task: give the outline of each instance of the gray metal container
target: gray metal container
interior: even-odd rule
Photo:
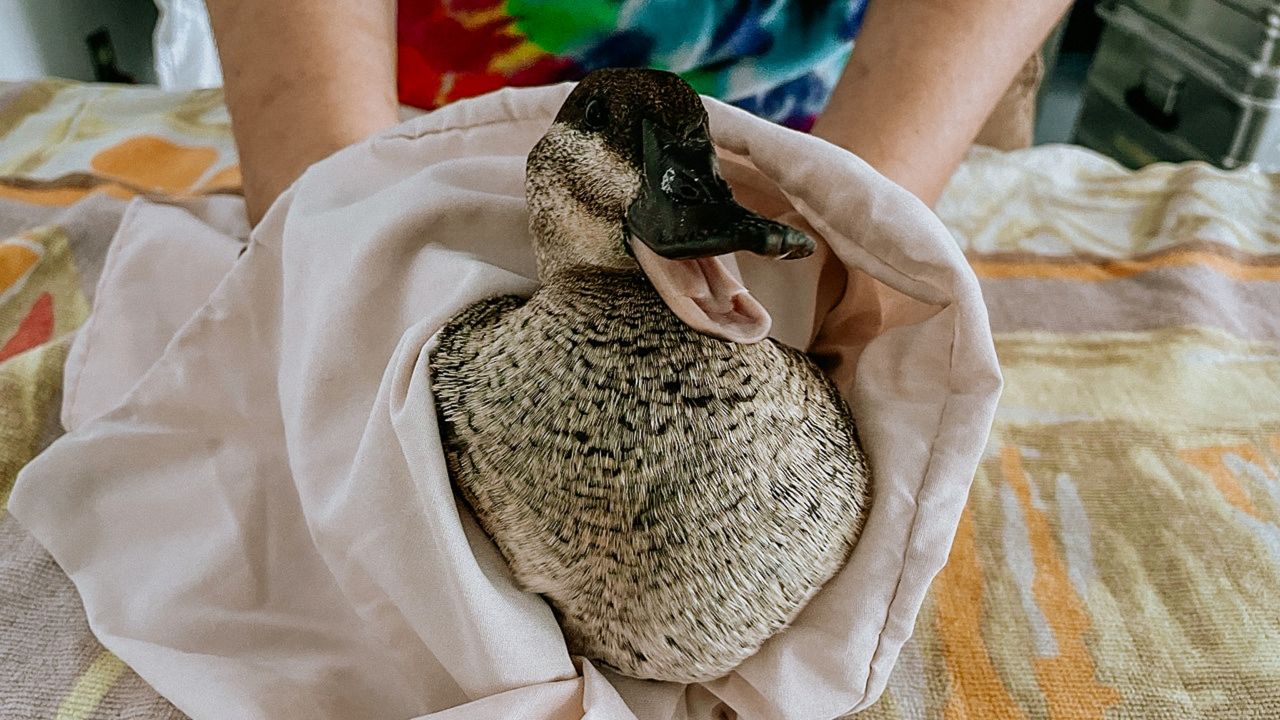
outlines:
[[[1250,94],[1274,97],[1280,59],[1277,55],[1277,46],[1280,41],[1280,1],[1266,0],[1124,0],[1136,10],[1180,35],[1188,42],[1227,62],[1237,71],[1233,84]],[[1253,77],[1271,85],[1270,90],[1248,88],[1248,84]]]
[[[1202,160],[1227,168],[1255,166],[1265,170],[1280,170],[1280,20],[1275,3],[1203,0],[1128,0],[1098,7],[1106,26],[1090,71],[1075,140],[1134,167],[1158,160]]]

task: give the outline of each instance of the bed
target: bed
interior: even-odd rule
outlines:
[[[937,209],[981,280],[1005,380],[1003,399],[946,567],[938,576],[881,700],[859,718],[1280,717],[1280,210],[1274,177],[1247,170],[1229,174],[1200,164],[1154,165],[1136,173],[1079,147],[1049,146],[1005,153],[975,147]],[[61,378],[70,340],[92,308],[107,249],[130,199],[139,196],[183,197],[238,192],[239,175],[221,94],[42,82],[0,85],[0,499],[6,498],[18,469],[60,434]],[[0,718],[183,716],[93,637],[75,589],[48,555],[13,518],[0,516]]]

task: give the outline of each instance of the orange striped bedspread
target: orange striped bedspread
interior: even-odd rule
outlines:
[[[975,148],[938,208],[982,280],[1007,386],[997,421],[946,567],[937,579],[882,700],[859,717],[882,719],[1280,718],[1280,199],[1278,178],[1251,171],[1227,173],[1199,165],[1153,166],[1135,174],[1078,147],[1044,147],[1007,154]],[[0,495],[6,497],[17,469],[58,434],[61,370],[70,337],[90,309],[106,248],[128,197],[141,193],[177,195],[235,191],[240,183],[226,116],[218,92],[167,94],[155,90],[44,82],[0,87]],[[0,718],[182,717],[93,638],[73,587],[39,546],[10,517],[0,517]]]

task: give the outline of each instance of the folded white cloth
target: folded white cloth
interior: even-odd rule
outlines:
[[[787,263],[740,257],[743,280],[774,316],[774,336],[844,360],[836,378],[849,401],[874,470],[873,504],[863,536],[846,566],[784,631],[729,676],[697,686],[627,680],[570,658],[548,605],[516,587],[500,555],[453,495],[442,454],[425,358],[433,335],[450,316],[478,299],[535,288],[523,198],[523,157],[551,122],[568,86],[498,92],[417,118],[316,165],[277,202],[238,258],[237,227],[224,206],[135,205],[113,246],[93,316],[72,353],[64,414],[71,431],[23,470],[9,509],[46,546],[80,589],[92,628],[102,642],[193,718],[710,718],[728,708],[745,718],[827,718],[871,704],[880,694],[933,576],[943,565],[994,411],[1001,381],[977,283],[944,227],[923,205],[846,152],[708,100],[713,135],[724,151],[724,170],[744,204],[814,230],[853,273],[832,313],[815,318],[823,256]]]

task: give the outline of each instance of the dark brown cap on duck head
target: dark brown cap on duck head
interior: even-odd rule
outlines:
[[[699,95],[678,75],[666,71],[647,69],[601,69],[588,74],[567,97],[555,120],[581,132],[598,133],[621,158],[631,163],[640,163],[642,148],[642,122],[647,119],[677,134],[707,134],[708,117]]]

